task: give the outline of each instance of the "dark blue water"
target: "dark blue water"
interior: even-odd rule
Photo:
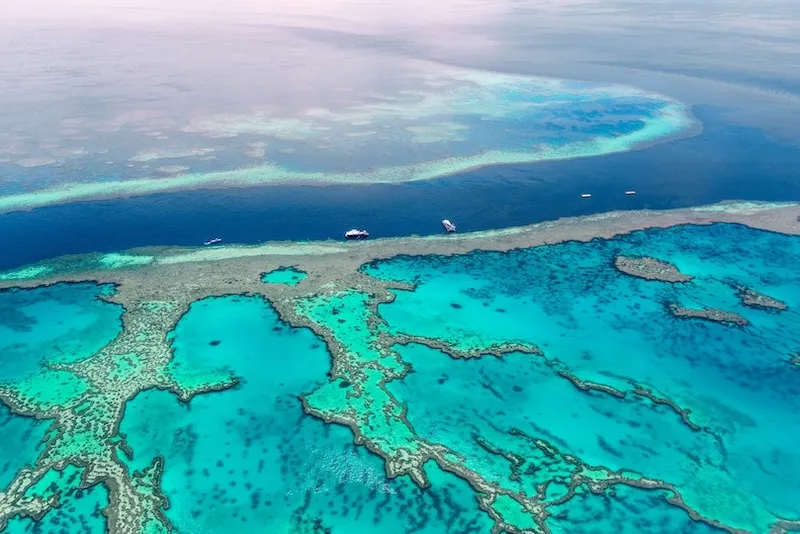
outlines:
[[[83,202],[0,215],[0,228],[7,240],[0,262],[0,270],[66,254],[113,251],[148,245],[198,245],[209,238],[219,236],[227,242],[254,243],[272,240],[340,239],[344,231],[352,227],[365,227],[376,237],[439,233],[441,218],[453,219],[461,231],[508,227],[565,217],[622,209],[664,209],[710,203],[730,199],[767,200],[800,200],[800,182],[795,174],[800,166],[800,147],[772,138],[759,129],[730,126],[723,121],[722,110],[706,107],[693,110],[705,126],[702,135],[624,154],[522,166],[492,167],[434,181],[380,185],[262,187],[168,193],[121,200]],[[636,197],[625,197],[625,190],[638,190]],[[594,195],[586,201],[579,197],[584,191]]]

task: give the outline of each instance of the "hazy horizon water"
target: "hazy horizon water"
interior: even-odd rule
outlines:
[[[73,201],[132,196],[169,190],[284,183],[390,183],[453,176],[482,166],[522,164],[622,152],[700,132],[700,126],[685,105],[667,96],[630,86],[491,72],[389,56],[394,69],[390,77],[382,77],[378,86],[337,91],[332,98],[309,95],[288,103],[281,97],[261,95],[256,105],[216,103],[216,109],[168,109],[131,107],[142,95],[133,93],[122,103],[104,93],[125,73],[85,73],[98,81],[88,91],[78,82],[76,95],[65,94],[59,106],[61,117],[52,118],[62,131],[39,135],[43,117],[25,110],[40,104],[27,101],[29,93],[6,97],[15,102],[18,118],[10,117],[11,132],[3,135],[5,146],[0,149],[6,156],[0,166],[6,178],[0,185],[0,211],[22,210]],[[97,100],[92,117],[81,115],[77,107],[86,99]],[[159,90],[154,98],[170,100],[169,91]],[[353,63],[364,69],[375,60]]]
[[[283,7],[286,17],[270,19],[282,4],[242,3],[216,14],[209,4],[156,7],[145,2],[135,10],[77,1],[59,26],[12,1],[0,41],[0,118],[8,128],[0,134],[0,191],[7,195],[35,193],[5,202],[19,208],[103,196],[139,194],[166,189],[260,183],[275,176],[305,180],[399,180],[457,172],[441,181],[451,193],[438,192],[438,185],[307,190],[316,210],[309,212],[298,187],[256,193],[263,203],[287,220],[283,226],[270,216],[267,230],[236,214],[247,204],[236,189],[125,199],[0,215],[0,224],[28,236],[38,235],[48,254],[122,249],[152,241],[165,244],[197,244],[218,234],[230,241],[255,242],[269,239],[337,237],[350,225],[368,225],[382,235],[428,233],[437,228],[380,207],[384,189],[393,191],[416,214],[426,204],[432,221],[457,217],[463,227],[490,228],[606,209],[670,206],[737,198],[800,199],[800,187],[788,178],[800,146],[800,135],[791,116],[800,111],[792,28],[798,19],[786,1],[765,7],[745,2],[734,9],[722,2],[698,5],[655,2],[648,7],[620,0],[609,4],[561,2],[544,7],[480,2],[443,4],[437,8],[459,16],[439,18],[409,6],[378,9],[367,2],[339,2],[337,14],[312,4]],[[610,159],[605,157],[528,167],[529,156],[506,158],[521,138],[526,152],[538,141],[558,148],[558,132],[541,133],[549,119],[557,128],[594,125],[568,117],[553,107],[555,122],[540,114],[519,122],[481,120],[507,105],[485,99],[480,110],[468,107],[476,95],[448,96],[442,84],[462,69],[499,72],[529,80],[577,80],[586,87],[632,87],[680,101],[698,118],[698,137],[688,142],[674,141]],[[177,221],[131,240],[115,218],[150,204],[188,217],[182,198],[208,199],[225,218],[185,236]],[[648,199],[578,206],[572,194],[601,191],[616,180],[619,190],[636,189]],[[693,176],[684,193],[646,188],[653,176]],[[316,212],[336,218],[337,232],[321,236],[313,226],[294,222]],[[623,151],[642,145],[639,141],[569,150],[555,157]],[[603,134],[612,139],[645,115],[641,108],[610,123]],[[58,235],[50,217],[65,212],[86,213],[73,220],[74,235]],[[687,49],[704,49],[704,64],[668,38],[678,31]],[[22,243],[12,243],[9,262],[26,263],[29,253],[14,260]],[[390,233],[380,230],[382,217],[396,220]],[[699,24],[711,16],[717,23],[712,33]],[[457,101],[475,116],[451,113]],[[496,156],[470,161],[469,155],[488,151]],[[454,162],[432,167],[413,167],[429,161]],[[115,228],[118,238],[101,235],[105,227]],[[358,175],[379,168],[390,169],[382,175]],[[534,203],[523,217],[521,199]],[[173,22],[180,12],[188,15],[184,25]],[[755,165],[738,161],[745,152]],[[104,16],[88,15],[101,8]]]

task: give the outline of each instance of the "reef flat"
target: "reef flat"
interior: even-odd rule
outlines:
[[[70,131],[85,130],[96,149],[59,152],[57,158],[37,160],[35,169],[25,160],[0,164],[0,174],[9,177],[0,184],[0,213],[91,199],[128,197],[168,191],[282,184],[334,184],[393,183],[453,176],[484,166],[513,165],[595,156],[628,151],[698,133],[701,127],[684,104],[664,95],[622,85],[603,84],[464,69],[446,65],[409,61],[395,77],[399,87],[332,105],[297,109],[259,108],[225,114],[181,116],[143,114],[98,124],[98,119],[70,118]],[[80,178],[70,182],[54,180],[58,173],[38,172],[49,165],[70,166]],[[29,138],[22,134],[0,134],[0,142],[21,153]],[[108,149],[117,154],[134,151],[120,162],[108,161]],[[170,139],[155,149],[150,132]],[[58,140],[50,139],[47,149],[52,151]],[[18,167],[26,162],[25,172]]]
[[[713,308],[704,308],[700,309],[683,307],[672,303],[669,307],[671,312],[675,317],[699,319],[704,320],[740,326],[746,326],[750,323],[746,318],[736,313],[724,310]]]
[[[783,311],[787,309],[786,304],[781,301],[748,288],[740,287],[738,289],[740,298],[744,304],[753,307]]]
[[[692,277],[681,273],[675,266],[654,258],[631,258],[622,256],[618,256],[615,260],[615,266],[620,272],[650,280],[655,280],[674,283],[691,281]]]
[[[0,381],[0,396],[18,430],[44,440],[9,452],[0,495],[0,521],[12,532],[51,520],[91,524],[98,505],[111,533],[200,532],[229,528],[256,533],[268,528],[298,532],[363,532],[366,519],[370,531],[391,532],[731,532],[800,531],[798,452],[786,436],[799,432],[796,373],[790,372],[797,348],[785,334],[798,329],[800,232],[798,204],[734,204],[659,212],[620,212],[484,233],[350,243],[292,243],[195,249],[142,249],[115,254],[60,258],[0,275],[0,304],[2,327],[13,328],[23,368]],[[37,302],[72,289],[84,292],[71,298],[86,319],[44,337],[50,327]],[[617,257],[661,259],[692,280],[681,284],[630,276],[614,267]],[[673,317],[666,305],[724,310],[748,320],[746,329]],[[744,304],[735,288],[746,287],[787,304],[782,314]],[[73,348],[65,358],[63,344],[82,330],[106,332],[89,345]],[[92,505],[72,511],[69,491],[92,492]],[[2,306],[24,296],[29,306]]]

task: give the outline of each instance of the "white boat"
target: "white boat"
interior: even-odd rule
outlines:
[[[222,239],[218,237],[204,242],[204,245],[207,246],[222,242]]]
[[[445,229],[448,233],[455,233],[456,231],[456,227],[452,222],[447,219],[443,219],[445,220],[442,220],[442,224]]]
[[[628,196],[632,196],[636,195],[636,191],[630,190],[631,191],[627,191],[624,193]]]
[[[592,195],[587,193],[583,193],[585,194],[581,194],[581,198],[588,199],[586,198],[591,198]]]
[[[351,229],[345,233],[345,239],[363,239],[368,238],[369,234],[366,230],[360,229]]]

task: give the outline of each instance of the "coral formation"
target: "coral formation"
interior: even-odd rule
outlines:
[[[288,331],[309,328],[330,352],[330,373],[294,399],[309,417],[350,429],[355,442],[381,458],[388,479],[408,477],[421,487],[436,487],[443,473],[467,483],[493,532],[550,532],[552,521],[565,521],[563,511],[588,496],[648,491],[669,509],[683,510],[693,524],[733,533],[797,528],[778,495],[752,481],[751,489],[730,486],[726,470],[743,473],[727,454],[729,434],[758,427],[741,405],[709,404],[679,384],[715,365],[723,379],[740,384],[723,363],[678,358],[684,351],[669,352],[660,374],[641,377],[636,357],[651,363],[658,355],[641,324],[676,329],[668,314],[745,326],[749,318],[715,308],[691,309],[675,305],[666,311],[653,296],[694,291],[694,284],[661,285],[625,278],[619,272],[678,277],[660,262],[610,264],[653,251],[666,258],[678,243],[690,254],[733,239],[748,231],[752,249],[761,254],[756,231],[739,225],[685,226],[689,223],[733,222],[800,235],[796,206],[748,207],[719,210],[629,214],[441,240],[427,238],[341,245],[294,245],[295,254],[272,254],[278,245],[198,251],[147,250],[148,261],[136,261],[137,253],[50,262],[4,278],[3,286],[57,290],[60,281],[114,284],[114,290],[97,289],[100,302],[123,310],[119,333],[99,348],[39,362],[37,372],[6,378],[0,385],[0,399],[19,417],[35,418],[50,425],[35,463],[17,470],[0,495],[0,527],[21,519],[40,520],[68,498],[66,482],[49,483],[56,473],[76,468],[72,486],[84,491],[102,486],[109,494],[103,514],[113,534],[173,531],[163,479],[169,457],[140,458],[132,436],[119,432],[128,405],[143,392],[166,391],[186,406],[222,399],[248,381],[229,368],[188,365],[174,356],[182,335],[178,326],[198,304],[219,298],[260,298],[269,303]],[[628,340],[630,354],[608,345],[600,356],[563,334],[594,313],[616,324],[613,335]],[[791,387],[777,379],[768,353],[747,368],[771,381],[767,390],[741,385],[744,396],[774,395],[776,420],[790,411],[777,400]],[[706,343],[727,342],[716,325],[681,321],[675,343],[703,335]],[[781,322],[758,337],[742,341],[741,348],[769,342],[794,318],[753,308],[749,311]],[[735,504],[721,507],[699,492],[696,480],[712,480]],[[2,320],[23,332],[38,332],[30,308]],[[627,253],[617,257],[592,238],[612,238]],[[559,430],[569,417],[585,417],[570,437]],[[615,294],[614,283],[623,283],[654,294]],[[671,443],[644,440],[664,424]],[[587,337],[617,339],[602,325]],[[229,343],[221,337],[202,342],[212,351]],[[626,428],[619,439],[604,433],[606,428]],[[298,266],[274,284],[274,273],[287,274],[286,263]],[[793,247],[774,261],[792,262]],[[436,248],[455,257],[429,255]],[[292,276],[301,271],[307,276],[296,284]],[[751,328],[725,331],[746,336]],[[515,267],[516,277],[497,277]],[[774,459],[790,453],[775,448]],[[464,253],[483,248],[505,251]],[[789,483],[778,477],[769,487]],[[675,465],[694,466],[689,474]],[[783,236],[796,249],[796,237]],[[730,420],[744,422],[735,430]],[[723,390],[707,390],[709,398]]]

